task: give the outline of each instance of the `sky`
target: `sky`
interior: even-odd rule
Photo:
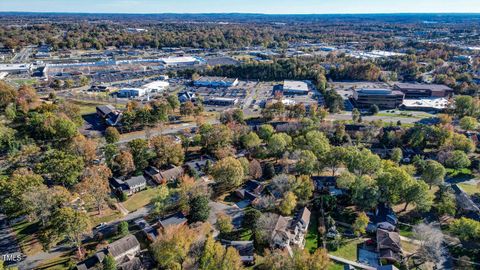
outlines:
[[[119,13],[246,13],[287,14],[343,14],[366,13],[480,13],[480,0],[0,0],[0,11],[56,12]]]

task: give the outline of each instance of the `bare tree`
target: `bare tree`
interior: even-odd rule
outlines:
[[[423,224],[416,225],[413,229],[414,233],[414,238],[420,242],[420,246],[416,253],[412,255],[418,257],[425,263],[429,262],[437,265],[441,265],[445,260],[444,254],[445,252],[443,245],[444,240],[444,236],[441,230],[432,224]]]

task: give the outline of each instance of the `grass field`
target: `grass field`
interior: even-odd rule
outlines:
[[[33,255],[41,251],[42,251],[42,245],[38,240],[36,234],[38,230],[39,224],[35,223],[31,223],[27,221],[22,221],[12,226],[12,229],[18,242],[20,247],[25,255]]]
[[[357,245],[364,242],[366,240],[362,239],[348,239],[343,242],[343,243],[336,251],[332,251],[328,253],[342,258],[344,258],[349,260],[356,261],[357,260],[358,254]]]
[[[102,210],[102,214],[98,217],[98,212],[96,211],[89,213],[90,216],[92,221],[92,225],[95,226],[101,223],[105,222],[107,223],[118,219],[122,217],[121,211],[108,208]]]
[[[142,191],[131,196],[127,201],[123,202],[124,207],[129,211],[131,212],[136,210],[147,205],[151,202],[152,198],[154,198],[157,192],[157,188],[149,188],[149,189]]]
[[[98,101],[92,101],[72,100],[67,100],[71,103],[76,105],[80,107],[80,114],[82,115],[86,115],[91,114],[96,112],[96,107],[100,105],[105,105],[110,103]],[[117,104],[116,107],[120,109],[126,106],[122,104]]]
[[[478,185],[463,183],[461,183],[457,185],[460,186],[467,194],[472,195],[476,193],[480,193],[480,187]]]
[[[309,252],[313,253],[318,247],[319,242],[318,241],[319,236],[318,229],[318,214],[314,211],[311,216],[307,234],[305,238],[306,244],[305,242],[305,247]]]
[[[344,265],[333,261],[332,260],[329,266],[328,265],[328,270],[342,270],[344,269]]]

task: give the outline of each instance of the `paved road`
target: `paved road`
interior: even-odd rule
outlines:
[[[16,256],[21,255],[21,250],[10,227],[6,216],[2,214],[0,214],[0,255],[0,259],[4,260],[3,256],[6,255],[12,255]],[[12,264],[7,261],[6,264]]]

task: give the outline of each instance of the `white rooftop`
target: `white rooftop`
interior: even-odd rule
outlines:
[[[422,108],[429,109],[427,108],[437,109],[439,110],[447,108],[449,104],[449,100],[445,98],[424,98],[420,99],[404,99],[403,103],[402,105],[408,108]]]
[[[308,91],[308,86],[306,82],[301,81],[285,80],[283,85],[283,89],[286,90],[293,90],[304,91]]]
[[[151,82],[142,86],[142,88],[149,89],[160,89],[165,88],[169,86],[169,83],[166,81],[155,81]]]
[[[175,57],[161,58],[162,61],[167,64],[174,64],[181,63],[194,62],[199,61],[197,58],[189,56],[185,56],[183,57]]]

